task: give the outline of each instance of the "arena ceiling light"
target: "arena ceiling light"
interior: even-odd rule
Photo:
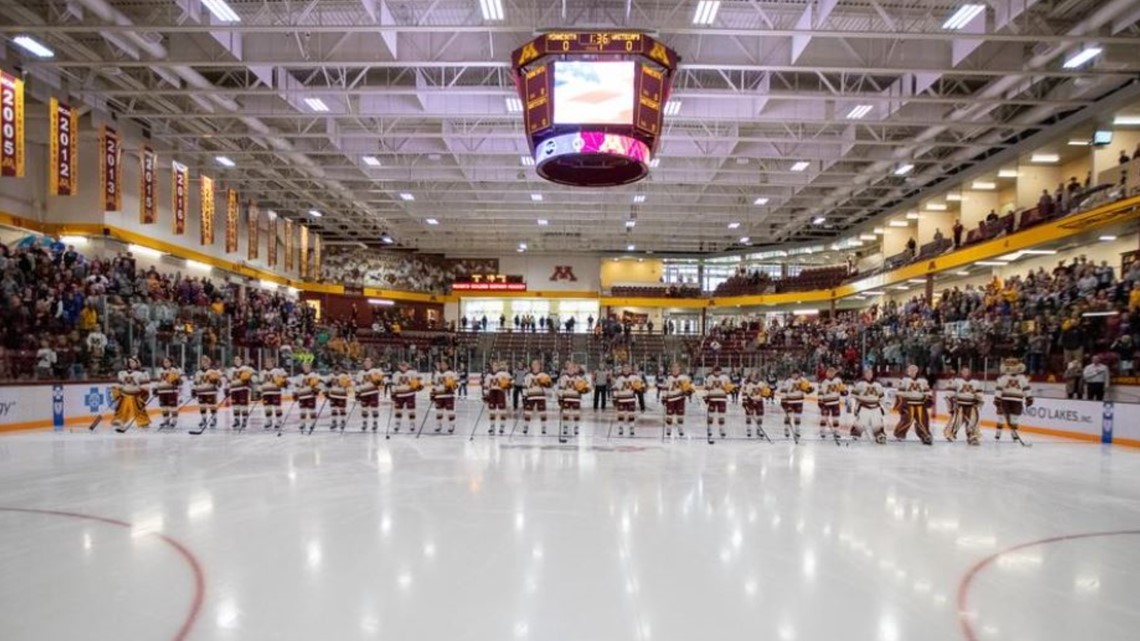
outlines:
[[[629,244],[626,248],[627,251],[632,252],[636,250],[636,246],[633,244]]]
[[[1122,115],[1114,117],[1113,124],[1119,126],[1135,126],[1140,125],[1140,115]]]
[[[961,270],[963,271],[957,271],[953,273],[956,274],[954,275],[963,277],[971,275],[969,271]]]
[[[1099,241],[1104,242],[1111,242],[1117,240],[1117,236],[1113,235],[1103,235],[1098,238]]]
[[[943,23],[942,28],[949,30],[959,30],[963,28],[984,11],[986,5],[978,4],[964,4],[956,11]]]
[[[660,159],[658,158],[654,158],[650,161],[649,166],[652,168],[657,168],[660,164]]]
[[[739,238],[740,245],[741,244],[742,244],[746,245],[750,243],[750,237],[746,236]]]
[[[646,194],[635,194],[633,197],[633,202],[636,204],[640,204],[646,201]]]
[[[526,166],[535,166],[535,161],[533,157],[528,155],[520,156],[520,161],[521,165]]]
[[[891,288],[900,291],[909,291],[910,287],[906,285],[896,285]]]
[[[388,299],[371,298],[367,300],[370,305],[379,306],[391,306],[395,305],[395,301]]]
[[[876,240],[875,234],[860,234],[858,239],[862,241],[872,241]]]
[[[509,113],[521,113],[523,107],[520,99],[514,96],[505,98],[505,104],[506,108]]]
[[[819,309],[794,309],[792,312],[793,315],[799,316],[818,315],[819,313]]]
[[[919,220],[921,216],[917,211],[911,211],[906,213],[905,218],[908,220]]]
[[[533,202],[541,202],[545,199],[544,198],[543,194],[539,193],[533,193],[529,196]]]
[[[909,223],[905,220],[893,220],[888,223],[888,227],[901,228],[908,227]]]
[[[721,3],[720,0],[699,0],[691,22],[696,25],[711,25],[715,20]]]
[[[911,163],[906,163],[898,166],[893,172],[895,176],[901,176],[906,175],[913,171],[915,165]]]
[[[868,290],[863,292],[864,295],[869,296],[882,296],[886,294],[886,291],[872,290]]]
[[[846,116],[847,119],[864,119],[874,107],[871,105],[863,104],[856,106],[849,111]]]
[[[883,235],[887,232],[886,231],[883,227],[874,227],[872,231],[873,235],[879,236]]]
[[[1057,250],[1049,249],[1026,249],[1021,251],[1021,253],[1027,255],[1055,255],[1059,252]]]
[[[504,19],[504,14],[502,0],[480,0],[480,6],[482,14],[484,20],[491,21],[500,21]]]
[[[945,198],[949,202],[961,202],[963,199],[960,193],[948,193]]]
[[[1009,263],[1005,261],[991,260],[989,261],[976,261],[975,265],[979,266],[992,267],[1003,267],[1008,265]]]
[[[931,202],[926,205],[926,209],[929,211],[936,211],[938,212],[947,211],[948,207],[945,203],[939,203]]]
[[[211,271],[212,267],[208,264],[193,260],[186,260],[185,264],[187,268],[196,270],[201,271]]]
[[[319,211],[315,209],[311,209],[308,213],[311,217],[315,218],[319,218],[323,216],[322,212]]]
[[[133,254],[157,259],[163,256],[163,252],[144,246],[136,244],[128,244],[128,251]]]
[[[414,195],[407,192],[403,192],[398,195],[404,201],[414,201],[415,199]]]
[[[1091,141],[1086,139],[1070,139],[1066,142],[1068,146],[1089,146],[1091,143]]]
[[[69,235],[60,236],[60,242],[66,245],[84,245],[88,244],[88,238],[83,236]]]
[[[240,22],[240,18],[229,5],[225,0],[202,0],[202,4],[209,10],[212,15],[220,21],[229,23],[236,22]]]
[[[49,48],[38,41],[28,36],[23,35],[13,38],[12,42],[27,52],[39,58],[50,58],[54,57],[54,52]]]
[[[395,241],[387,231],[381,233],[380,239],[383,244],[387,244],[389,245],[394,243]]]
[[[311,111],[323,113],[331,111],[328,106],[321,98],[311,97],[303,99],[305,103]]]
[[[733,221],[735,222],[729,222],[727,226],[729,230],[734,230],[739,228],[741,224],[739,222]]]
[[[671,99],[665,104],[664,114],[667,116],[673,116],[678,114],[682,105],[682,101],[678,99]]]
[[[235,167],[236,163],[231,159],[225,156],[219,156],[215,158],[217,163],[225,167],[230,168]]]
[[[908,283],[924,285],[927,281],[924,279],[920,279],[916,278],[914,279],[908,279]]]
[[[1115,316],[1120,314],[1120,312],[1115,310],[1110,311],[1085,312],[1081,315],[1084,317],[1102,317]]]
[[[1042,163],[1040,164],[1057,163],[1060,159],[1060,155],[1053,153],[1037,153],[1031,155],[1030,161],[1033,163]]]
[[[767,204],[771,200],[767,197],[757,197],[754,201],[754,205],[758,206],[762,206]]]
[[[814,225],[822,225],[827,222],[827,218],[824,216],[817,216],[813,218],[812,223]]]
[[[798,161],[792,165],[790,169],[794,172],[802,172],[806,170],[810,165],[810,161]]]
[[[636,221],[634,220],[628,220],[624,222],[624,226],[628,229],[633,229],[636,225]]]
[[[380,160],[374,156],[363,156],[362,161],[367,165],[371,167],[379,167],[381,164]]]
[[[1017,169],[1002,169],[998,171],[997,177],[1002,178],[1019,178],[1019,173]]]
[[[1090,46],[1082,50],[1066,60],[1063,64],[1064,69],[1074,69],[1080,67],[1102,53],[1103,49],[1097,46]]]
[[[548,226],[550,222],[546,219],[538,219],[536,223],[540,226]]]
[[[427,218],[424,222],[429,225],[436,226],[434,225],[439,225],[439,223],[438,219],[434,218]]]
[[[996,190],[997,186],[995,182],[989,181],[973,181],[971,184],[971,189],[977,191],[985,191]]]

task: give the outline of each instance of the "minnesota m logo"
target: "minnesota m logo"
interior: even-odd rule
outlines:
[[[553,275],[550,277],[550,281],[560,281],[562,280],[574,282],[578,280],[573,272],[572,266],[568,265],[559,265],[554,267]]]

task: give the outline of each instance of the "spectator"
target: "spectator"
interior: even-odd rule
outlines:
[[[1090,364],[1084,368],[1083,375],[1083,379],[1086,391],[1086,399],[1091,400],[1104,401],[1106,389],[1109,382],[1109,370],[1102,362],[1100,356],[1093,356]]]
[[[917,256],[917,244],[915,239],[912,237],[907,240],[906,245],[906,249],[909,255],[909,256],[913,257]]]
[[[1064,373],[1064,378],[1066,390],[1066,399],[1080,399],[1082,395],[1082,375],[1083,371],[1079,361],[1074,360],[1070,361]]]
[[[47,380],[53,378],[53,371],[58,359],[57,353],[52,347],[49,341],[45,339],[41,342],[41,346],[36,355],[36,378],[39,380]]]
[[[933,242],[940,245],[944,240],[944,236],[940,228],[936,228],[933,238]]]
[[[1125,149],[1120,150],[1119,163],[1122,165],[1129,163],[1131,159]]]
[[[994,209],[991,209],[985,219],[986,224],[992,223],[996,223],[1000,217]]]
[[[1047,189],[1044,189],[1039,199],[1037,205],[1038,211],[1044,216],[1051,216],[1054,211],[1053,199]]]
[[[952,229],[954,247],[959,249],[962,245],[962,236],[964,231],[964,227],[961,222],[961,219],[956,219]]]

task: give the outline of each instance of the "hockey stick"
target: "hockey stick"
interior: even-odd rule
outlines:
[[[308,435],[312,434],[319,420],[323,413],[323,411],[328,404],[328,398],[329,397],[325,396],[321,404],[315,417],[314,417],[307,433]]]
[[[525,411],[526,410],[516,410],[516,417],[512,425],[512,427],[508,436],[508,442],[512,439],[516,430],[517,426]]]
[[[195,400],[193,395],[192,395],[181,403],[174,409],[172,414],[173,421],[167,429],[176,430],[179,419],[181,410],[194,400]],[[160,426],[159,430],[165,429]]]
[[[425,409],[423,420],[422,420],[416,433],[416,439],[419,439],[425,426],[427,421],[431,414],[432,407],[430,407]],[[435,405],[434,399],[428,399],[431,406]]]
[[[564,429],[564,409],[560,403],[559,409],[558,428],[558,438],[560,444],[566,444],[568,441]]]
[[[349,409],[348,413],[344,417],[342,420],[341,432],[343,433],[351,417],[355,411],[357,406],[359,403],[358,399],[354,395],[353,405]]]
[[[118,433],[125,433],[137,422],[138,416],[137,412],[136,415],[124,425],[114,429]],[[151,402],[157,398],[157,395],[150,397],[139,412],[146,412]]]
[[[389,417],[386,424],[385,435],[385,440],[390,440],[391,436],[390,430],[394,414],[395,408],[395,401],[396,400],[392,399],[392,404],[390,410]]]
[[[205,414],[202,415],[203,420],[200,429],[187,431],[189,435],[201,435],[206,429],[209,422],[205,417]],[[222,407],[228,398],[229,393],[228,390],[219,402],[214,404],[215,407],[212,420],[216,420],[217,409]]]
[[[482,405],[469,435],[469,441],[473,441],[476,432],[483,413],[486,409],[486,401]]]
[[[286,423],[293,410],[297,404],[297,398],[295,395],[289,407],[283,415],[275,430],[278,437],[282,436],[283,431]]]

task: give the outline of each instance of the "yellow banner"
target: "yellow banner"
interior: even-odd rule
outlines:
[[[119,212],[122,208],[121,185],[121,141],[117,132],[113,128],[103,125],[100,131],[100,176],[103,211],[108,212]]]
[[[54,97],[50,99],[49,114],[50,131],[49,136],[49,194],[57,196],[75,196],[78,191],[77,173],[78,137],[78,112],[68,105],[61,103]]]
[[[200,193],[200,245],[212,246],[215,241],[214,225],[215,211],[215,192],[213,179],[205,175],[201,176]]]
[[[321,236],[318,234],[314,234],[313,243],[313,280],[319,281],[322,280],[322,249]]]
[[[259,256],[259,224],[260,212],[257,204],[251,201],[248,206],[247,214],[248,218],[248,223],[247,242],[248,248],[247,259],[251,261],[257,260]]]
[[[234,190],[230,188],[227,192],[227,203],[226,220],[225,243],[226,253],[236,253],[238,250],[238,193]]]
[[[292,270],[294,262],[293,247],[293,222],[289,219],[284,219],[284,268],[287,272]]]
[[[175,235],[181,235],[185,233],[186,221],[188,213],[189,179],[188,167],[172,160],[172,176],[173,222]]]
[[[24,134],[25,122],[24,83],[22,79],[0,71],[0,176],[11,177],[23,177],[25,173],[25,138]]]
[[[156,182],[157,158],[156,153],[148,147],[143,147],[140,157],[140,224],[154,224],[157,219]]]
[[[278,260],[278,221],[276,215],[273,211],[268,211],[267,216],[267,267],[276,267]]]
[[[309,269],[308,242],[308,227],[304,225],[300,225],[300,278],[303,279],[307,278]]]

